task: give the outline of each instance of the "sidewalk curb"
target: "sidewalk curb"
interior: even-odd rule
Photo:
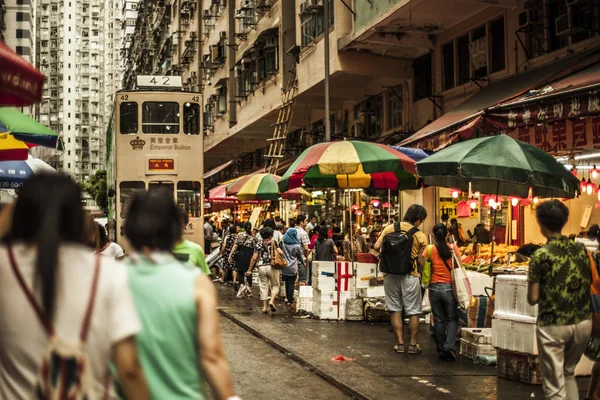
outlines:
[[[217,308],[217,310],[221,315],[263,341],[300,365],[338,389],[352,398],[358,400],[371,400],[370,398],[345,384],[315,365],[309,362],[295,353],[262,334],[253,328],[238,319],[231,314],[221,308]]]

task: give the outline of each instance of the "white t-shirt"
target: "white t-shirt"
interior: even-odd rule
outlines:
[[[0,334],[0,399],[17,399],[30,398],[38,377],[41,361],[49,339],[17,280],[9,262],[6,246],[0,246]],[[140,331],[141,327],[129,288],[126,266],[102,256],[95,303],[86,344],[94,381],[93,389],[98,399],[103,397],[105,380],[111,355],[112,345]],[[74,245],[63,245],[59,251],[59,268],[57,272],[56,310],[53,325],[57,336],[68,342],[77,343],[83,319],[88,302],[94,273],[95,257],[87,248]],[[13,249],[18,268],[30,290],[34,279],[36,252],[34,248],[16,244]],[[39,294],[36,299],[41,307],[41,302]]]
[[[100,253],[104,256],[110,257],[112,259],[116,259],[124,256],[125,255],[123,250],[122,247],[117,244],[113,242],[112,242]]]

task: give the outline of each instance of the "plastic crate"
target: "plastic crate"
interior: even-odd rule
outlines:
[[[462,339],[463,339],[470,343],[492,345],[492,328],[462,328],[461,331]]]
[[[525,354],[507,350],[497,349],[497,365],[498,377],[529,384],[538,385],[542,383],[542,377],[539,363],[538,356],[529,354]]]
[[[492,356],[496,355],[496,349],[492,346],[488,344],[478,344],[469,342],[464,339],[460,339],[460,354],[470,359],[474,359],[478,356]]]

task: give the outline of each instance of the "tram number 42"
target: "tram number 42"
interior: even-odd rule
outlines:
[[[170,83],[171,78],[167,76],[163,77],[158,78],[154,77],[148,82],[155,85],[159,85],[168,86]],[[163,82],[159,82],[159,80],[161,81]]]

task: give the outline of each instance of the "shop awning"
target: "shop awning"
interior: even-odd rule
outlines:
[[[509,101],[535,88],[563,77],[572,72],[573,65],[583,69],[590,64],[590,55],[597,53],[598,49],[592,49],[562,59],[541,67],[520,73],[510,77],[493,82],[453,109],[397,145],[424,148],[431,150],[438,150],[461,138],[466,139],[472,137],[476,127],[475,119],[484,114],[485,110],[502,102]]]
[[[591,116],[600,115],[600,54],[595,54],[593,64],[568,76],[538,87],[514,99],[499,104],[489,109],[486,113],[486,123],[491,125],[491,129],[505,131],[526,126],[552,123],[570,118],[580,118]]]

